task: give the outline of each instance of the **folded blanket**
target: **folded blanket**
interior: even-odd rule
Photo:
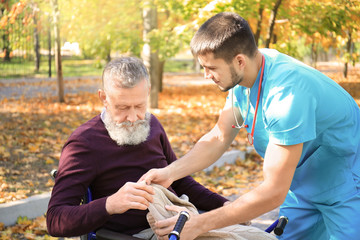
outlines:
[[[148,208],[149,212],[147,215],[147,219],[152,229],[154,225],[155,221],[163,220],[172,217],[178,214],[175,212],[165,210],[165,205],[175,205],[187,208],[188,211],[194,214],[199,214],[196,208],[193,204],[188,201],[187,197],[182,196],[180,198],[165,188],[159,185],[152,184],[155,192],[153,204],[152,202]],[[260,229],[254,227],[241,225],[234,225],[222,228],[215,230],[210,231],[206,233],[202,234],[195,239],[197,240],[263,240],[267,240],[271,239],[276,240],[276,237]]]

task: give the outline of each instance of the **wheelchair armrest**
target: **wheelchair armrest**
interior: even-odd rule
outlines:
[[[141,238],[138,238],[128,235],[121,233],[116,232],[103,228],[102,228],[97,231],[96,232],[96,239],[99,240],[138,240]]]

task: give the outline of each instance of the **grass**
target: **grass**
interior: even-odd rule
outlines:
[[[20,58],[12,58],[10,62],[5,62],[0,59],[0,79],[28,78],[36,77],[37,78],[42,78],[49,77],[49,73],[48,60],[47,56],[42,56],[39,72],[35,73],[35,61],[24,60]],[[101,76],[102,72],[105,62],[97,60],[91,59],[87,59],[73,58],[63,57],[62,61],[63,73],[63,77],[94,76]],[[169,60],[165,62],[164,72],[170,72],[177,73],[181,72],[185,73],[189,73],[193,72],[193,62],[190,60]],[[55,65],[55,61],[56,60],[52,59],[52,64],[51,68],[52,72],[51,76],[54,77],[56,76]]]
[[[191,60],[167,60],[165,63],[164,68],[164,72],[183,73],[192,73],[194,72],[193,61]]]
[[[18,58],[12,58],[10,62],[4,62],[4,60],[0,58],[0,79],[29,78],[44,78],[49,76],[48,71],[48,56],[42,56],[39,72],[35,73],[34,71],[35,67],[35,62]],[[101,76],[104,67],[106,62],[102,60],[90,59],[84,59],[80,57],[62,57],[63,77]],[[164,72],[171,73],[194,73],[194,62],[190,59],[168,59],[165,63],[164,68]],[[332,68],[330,69],[332,70],[324,72],[341,72],[338,67],[330,67],[328,65],[317,68],[321,71]],[[56,77],[55,65],[55,61],[52,57],[52,64],[51,68],[52,72],[51,76]]]
[[[41,78],[45,77],[49,77],[48,57],[42,56],[39,72],[35,72],[35,61],[24,60],[20,58],[12,58],[10,62],[5,62],[2,60],[0,60],[0,79],[26,78],[37,77]],[[70,58],[64,57],[62,60],[63,76],[67,77],[80,76],[101,76],[103,64],[99,64],[99,61],[82,59]],[[55,65],[54,59],[52,59],[51,74],[52,77],[56,76]]]

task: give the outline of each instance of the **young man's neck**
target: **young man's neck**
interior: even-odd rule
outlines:
[[[250,88],[254,85],[254,84],[257,78],[257,76],[261,68],[262,64],[262,54],[258,49],[252,58],[247,58],[249,59],[249,63],[247,65],[247,76],[248,81],[247,81],[249,86],[246,86]]]

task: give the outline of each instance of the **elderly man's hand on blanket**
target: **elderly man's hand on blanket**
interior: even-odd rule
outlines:
[[[158,221],[155,224],[155,232],[159,240],[167,240],[168,238],[168,234],[173,230],[177,220],[179,216],[179,214],[177,214],[177,215],[170,218],[164,220]],[[187,228],[189,224],[187,223],[193,218],[197,216],[192,213],[192,212],[187,210],[185,207],[181,207],[174,205],[171,206],[167,205],[165,207],[167,211],[172,211],[180,213],[182,211],[186,211],[190,214],[190,218],[188,222],[186,222],[184,227],[181,233],[180,234],[181,239],[185,239],[190,240],[195,239],[200,233],[196,235],[195,231],[194,233],[188,231]]]
[[[120,214],[125,212],[130,209],[146,210],[148,207],[150,202],[152,202],[154,193],[153,187],[148,185],[144,182],[138,182],[136,183],[132,182],[128,182],[115,193],[107,198],[106,203],[106,210],[110,215],[115,214]]]

